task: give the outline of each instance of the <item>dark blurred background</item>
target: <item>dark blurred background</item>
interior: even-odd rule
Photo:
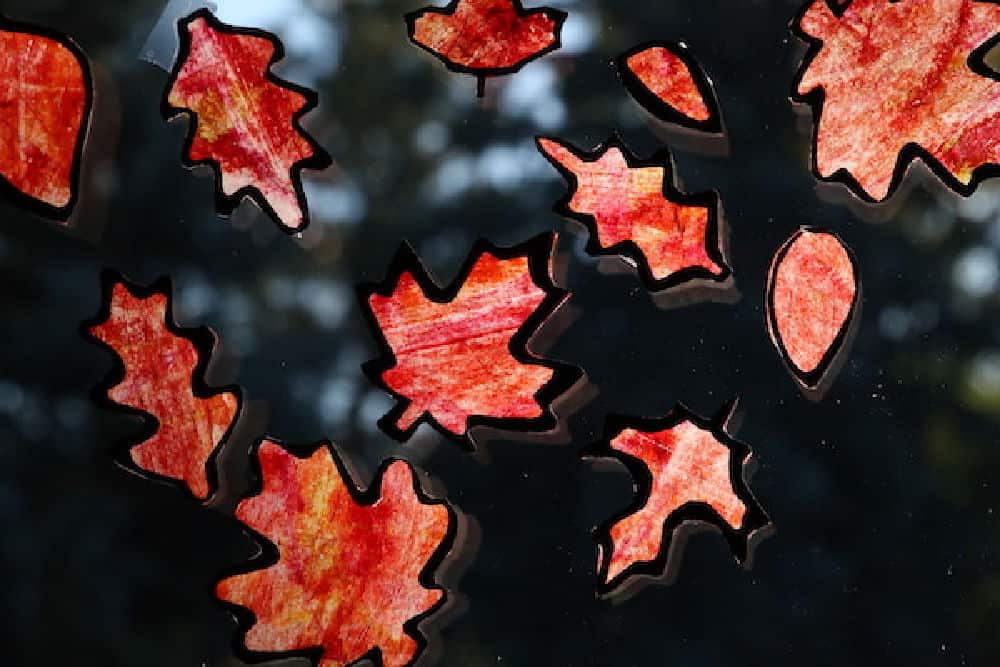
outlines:
[[[787,99],[803,47],[786,29],[800,5],[796,0],[743,1],[550,0],[570,13],[563,49],[487,86],[486,99],[476,100],[474,78],[454,74],[408,43],[402,16],[422,0],[222,0],[222,19],[277,31],[289,53],[278,74],[320,90],[321,105],[305,122],[337,164],[307,182],[314,224],[301,238],[288,237],[249,203],[227,221],[215,216],[212,178],[183,169],[179,160],[186,124],[163,122],[159,104],[168,75],[138,58],[165,1],[8,0],[5,15],[66,31],[89,53],[98,83],[98,103],[79,218],[68,230],[0,203],[0,288],[4,297],[0,372],[0,611],[7,664],[233,666],[235,623],[209,594],[212,581],[255,551],[233,520],[114,465],[111,450],[138,425],[94,406],[88,393],[110,368],[110,354],[79,336],[78,323],[98,313],[101,269],[111,267],[142,283],[170,274],[181,324],[211,326],[223,341],[216,380],[243,384],[271,435],[302,444],[328,437],[370,474],[385,455],[402,455],[429,471],[481,528],[481,546],[458,585],[468,608],[443,630],[438,665],[653,665],[818,664],[996,665],[1000,650],[1000,182],[987,182],[967,201],[929,185],[920,168],[909,176],[921,185],[878,208],[853,205],[840,188],[819,188],[808,169],[810,123]],[[477,236],[510,245],[546,230],[562,230],[576,320],[550,336],[550,355],[584,367],[592,399],[567,416],[570,443],[548,444],[511,433],[480,431],[478,459],[425,427],[402,447],[376,430],[375,421],[391,404],[359,371],[375,350],[352,288],[358,282],[379,279],[403,238],[412,242],[442,280],[451,280]],[[566,186],[531,143],[535,133],[555,134],[588,149],[617,130],[638,154],[649,154],[664,143],[617,79],[610,58],[649,39],[685,40],[714,80],[729,133],[729,156],[707,156],[672,146],[686,191],[719,190],[728,219],[739,303],[660,307],[621,262],[586,257],[581,234],[550,211]],[[751,485],[779,530],[758,548],[752,571],[740,569],[717,533],[692,539],[673,586],[650,586],[620,605],[594,598],[596,548],[589,531],[630,503],[632,481],[623,468],[599,469],[578,454],[596,440],[607,412],[664,416],[678,400],[707,417],[738,395],[745,416],[739,437],[752,445],[761,465]],[[762,306],[766,270],[773,252],[802,223],[833,229],[855,250],[863,276],[864,303],[860,328],[845,368],[822,403],[803,398],[767,339]]]

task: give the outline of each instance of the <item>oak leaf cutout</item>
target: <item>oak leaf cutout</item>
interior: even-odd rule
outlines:
[[[81,162],[93,105],[93,85],[87,57],[71,38],[48,29],[18,23],[0,16],[0,182],[12,198],[43,215],[63,221],[68,219],[78,201]]]
[[[813,228],[805,227],[797,231],[776,253],[770,268],[766,297],[768,329],[773,343],[790,371],[807,396],[819,398],[832,380],[850,338],[852,324],[856,321],[861,304],[861,286],[855,259],[836,234]]]
[[[378,422],[384,431],[402,441],[407,440],[424,418],[446,435],[463,438],[471,427],[484,424],[529,430],[545,428],[550,420],[543,408],[572,385],[580,373],[575,369],[543,359],[526,349],[529,339],[567,299],[566,292],[555,287],[548,272],[554,236],[546,233],[514,248],[501,249],[484,242],[477,243],[459,277],[447,288],[438,287],[409,245],[404,244],[382,284],[360,287],[362,304],[381,345],[382,357],[365,365],[365,371],[372,381],[389,391],[399,401],[395,408]]]
[[[255,455],[263,485],[256,495],[239,503],[235,516],[264,540],[264,555],[247,564],[252,570],[219,581],[215,591],[221,600],[251,610],[252,617],[241,611],[247,649],[253,652],[307,654],[321,667],[339,667],[379,655],[382,667],[402,667],[415,661],[427,642],[416,626],[442,605],[446,594],[432,579],[454,538],[456,518],[445,503],[425,498],[414,471],[404,461],[392,461],[383,467],[368,491],[358,490],[344,466],[328,446],[320,446],[310,455],[300,458],[274,442],[264,440]]]
[[[526,10],[520,0],[453,0],[446,8],[428,7],[405,16],[411,41],[443,62],[449,70],[477,76],[477,94],[481,97],[485,94],[485,78],[515,73],[529,62],[559,48],[562,27],[567,16],[565,12],[548,7]]]
[[[223,24],[204,8],[179,21],[180,49],[162,107],[167,121],[186,113],[192,120],[184,152],[184,163],[189,166],[205,164],[213,166],[217,179],[217,208],[228,216],[246,195],[275,220],[286,233],[301,232],[309,223],[307,204],[301,181],[302,169],[322,169],[332,164],[329,155],[301,128],[300,118],[318,105],[318,97],[312,91],[276,77],[270,67],[285,56],[281,43],[272,33]]]
[[[647,160],[639,160],[616,137],[587,154],[559,140],[541,137],[536,140],[540,151],[564,177],[570,186],[570,194],[556,205],[556,211],[583,224],[589,231],[588,252],[597,255],[621,255],[635,263],[643,280],[651,290],[661,290],[692,280],[703,280],[719,283],[727,281],[733,275],[724,257],[720,205],[717,195],[713,192],[692,195],[680,193],[674,185],[672,160],[667,152],[653,156]]]
[[[634,99],[647,110],[662,121],[703,132],[718,133],[722,131],[721,115],[711,82],[685,44],[669,42],[649,42],[638,45],[617,58],[619,76]]]
[[[1000,41],[1000,4],[978,0],[861,0],[832,4],[825,0],[811,0],[793,25],[797,33],[812,44],[794,89],[795,99],[813,104],[815,126],[813,168],[821,179],[845,182],[859,197],[870,202],[884,201],[898,188],[910,163],[919,157],[944,182],[961,195],[970,195],[981,180],[1000,171],[1000,78],[983,60],[987,52]]]
[[[636,498],[630,506],[594,533],[599,545],[598,567],[599,591],[605,595],[616,595],[635,588],[641,576],[647,579],[672,575],[678,565],[686,536],[683,531],[697,525],[713,526],[721,531],[738,561],[748,567],[755,544],[766,535],[769,519],[747,486],[748,468],[752,455],[750,448],[729,435],[730,425],[736,406],[734,402],[712,421],[702,419],[681,405],[664,419],[642,419],[613,416],[609,418],[606,434],[607,447],[593,453],[616,458],[624,463],[635,479]]]
[[[208,329],[181,329],[173,322],[170,282],[163,280],[147,288],[130,285],[119,277],[108,274],[105,279],[105,295],[101,314],[84,328],[88,335],[107,346],[115,355],[115,368],[100,390],[100,396],[113,406],[143,418],[147,425],[144,433],[129,445],[128,454],[133,465],[143,473],[181,483],[198,499],[207,499],[216,484],[216,474],[212,465],[219,447],[229,435],[240,411],[242,396],[239,387],[212,389],[205,384],[204,375],[216,339]]]

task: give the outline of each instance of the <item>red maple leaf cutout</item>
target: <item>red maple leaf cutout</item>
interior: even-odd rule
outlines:
[[[227,437],[236,419],[241,400],[238,387],[215,392],[204,385],[203,375],[215,339],[207,329],[181,330],[173,323],[169,298],[170,286],[165,282],[147,289],[129,286],[124,281],[109,279],[103,314],[86,329],[92,337],[108,346],[118,357],[117,367],[106,388],[108,398],[115,404],[154,421],[150,429],[130,451],[132,461],[140,470],[183,482],[193,495],[201,499],[207,498],[212,488],[209,465],[219,444]]]
[[[1000,82],[981,60],[1000,32],[1000,4],[975,0],[939,0],[922,2],[914,0],[854,0],[832,8],[825,0],[812,0],[795,24],[804,37],[814,42],[813,57],[805,63],[795,90],[798,98],[815,103],[816,121],[814,168],[822,179],[842,179],[867,201],[882,201],[894,192],[913,158],[920,156],[946,183],[962,194],[971,194],[980,178],[996,171],[1000,158]]]
[[[682,194],[673,186],[672,167],[669,153],[640,162],[617,138],[587,154],[555,139],[538,138],[538,148],[572,186],[569,196],[557,205],[555,210],[586,225],[592,234],[588,249],[592,254],[624,255],[636,263],[641,275],[651,289],[661,289],[693,279],[704,279],[721,282],[732,276],[722,252],[718,197],[712,192],[695,195]]]
[[[747,487],[744,470],[751,457],[750,449],[730,436],[726,431],[735,403],[713,422],[706,422],[681,406],[667,419],[651,420],[612,418],[609,425],[611,455],[625,462],[637,480],[638,499],[628,510],[597,533],[600,549],[598,568],[603,592],[616,592],[632,575],[658,576],[665,568],[670,571],[677,560],[670,547],[678,530],[697,521],[720,528],[740,562],[747,563],[751,554],[753,538],[768,525],[768,519]]]
[[[721,132],[721,120],[711,82],[697,63],[686,46],[681,43],[653,42],[639,45],[617,59],[619,74],[631,94],[643,107],[664,121],[707,132]]]
[[[767,292],[768,324],[772,340],[799,384],[806,390],[815,390],[823,384],[846,344],[852,323],[860,306],[861,289],[853,257],[837,236],[828,232],[804,227],[796,232],[777,252],[771,266]]]
[[[274,544],[268,567],[223,580],[216,586],[219,599],[251,609],[256,620],[245,634],[245,645],[250,651],[275,652],[318,650],[320,667],[337,667],[354,663],[378,649],[383,667],[400,667],[413,663],[425,640],[412,629],[419,619],[437,609],[446,594],[431,582],[433,571],[454,531],[454,519],[445,504],[424,499],[415,475],[407,464],[397,460],[386,467],[367,494],[357,491],[342,465],[336,465],[327,447],[320,447],[308,458],[298,458],[273,442],[264,442],[257,453],[263,484],[261,494],[241,502],[235,513],[239,520]]]
[[[405,16],[411,41],[443,62],[450,70],[477,76],[479,97],[484,94],[486,77],[502,75],[514,73],[530,61],[559,48],[561,29],[567,15],[562,11],[546,7],[526,11],[519,0],[454,0],[445,8],[428,7]]]
[[[200,10],[180,22],[180,50],[164,102],[164,115],[169,120],[184,112],[192,114],[192,126],[185,151],[185,160],[188,165],[211,164],[218,173],[217,205],[224,214],[230,214],[244,196],[249,196],[288,232],[302,231],[308,223],[307,205],[301,182],[301,172],[303,168],[322,169],[330,164],[330,157],[305,132],[299,123],[300,118],[317,105],[316,93],[275,77],[270,67],[283,57],[283,46],[274,35],[258,30],[228,26],[220,22],[208,10]]]
[[[554,237],[544,234],[520,246],[503,250],[482,242],[473,251],[465,268],[449,290],[435,284],[413,252],[405,245],[383,284],[361,288],[374,328],[382,339],[383,358],[365,365],[370,378],[396,396],[400,404],[379,422],[384,430],[402,441],[408,438],[424,416],[447,435],[464,436],[468,428],[482,422],[544,427],[542,404],[563,392],[576,372],[544,361],[527,351],[527,340],[565,299],[565,294],[554,287],[547,272]]]
[[[0,174],[2,182],[13,196],[45,215],[66,221],[74,207],[78,194],[80,164],[92,107],[93,92],[90,71],[86,58],[77,45],[66,36],[41,28],[16,23],[0,17]]]

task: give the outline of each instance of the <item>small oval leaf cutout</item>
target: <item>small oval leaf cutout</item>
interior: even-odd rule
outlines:
[[[713,91],[712,84],[684,43],[650,42],[637,46],[618,57],[617,62],[620,77],[634,99],[648,111],[664,122],[672,123],[701,132],[720,133],[722,129],[718,104]]]
[[[820,398],[833,378],[833,372],[850,336],[853,322],[860,307],[861,288],[855,260],[840,238],[830,232],[804,227],[795,233],[777,252],[770,268],[766,297],[769,333],[781,356],[804,391],[813,398]]]

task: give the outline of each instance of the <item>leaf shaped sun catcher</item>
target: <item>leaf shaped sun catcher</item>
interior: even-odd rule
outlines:
[[[619,75],[634,99],[660,120],[703,132],[719,133],[723,130],[718,104],[710,81],[683,43],[651,42],[637,46],[617,58]]]
[[[854,258],[836,235],[818,229],[804,228],[794,234],[777,252],[772,263],[768,282],[766,298],[769,331],[773,342],[793,375],[807,395],[819,398],[834,374],[840,355],[845,351],[861,302],[860,282]]]
[[[214,335],[206,329],[180,329],[172,320],[170,282],[162,281],[148,288],[132,286],[109,274],[105,279],[106,295],[102,314],[86,328],[89,335],[111,349],[116,356],[116,368],[105,387],[107,397],[113,404],[145,417],[149,423],[146,433],[130,448],[129,455],[134,465],[144,472],[183,483],[196,498],[206,499],[214,485],[215,474],[211,466],[218,448],[231,431],[240,409],[241,391],[237,386],[216,390],[205,386],[204,373],[215,342]]]
[[[543,406],[568,389],[579,373],[560,364],[546,361],[526,350],[528,340],[565,300],[565,293],[554,286],[549,275],[549,262],[554,237],[549,233],[507,250],[484,243],[477,244],[459,277],[448,289],[436,285],[411,249],[405,246],[394,262],[383,284],[361,287],[363,303],[373,328],[381,340],[382,357],[364,367],[371,380],[390,391],[400,403],[379,422],[383,429],[395,438],[406,441],[424,417],[448,436],[463,438],[470,427],[485,422],[510,427],[543,428],[547,420]]]
[[[407,15],[406,20],[411,41],[440,60],[451,70],[476,76],[478,83],[477,91],[480,98],[484,95],[486,78],[514,73],[529,62],[559,48],[561,30],[566,18],[565,12],[548,7],[525,9],[520,0],[453,0],[446,8],[426,8]]]
[[[70,216],[78,199],[81,162],[93,104],[93,85],[88,61],[80,48],[68,37],[47,29],[16,23],[0,16],[0,178],[0,182],[15,199],[49,217],[65,220]]]
[[[329,156],[298,124],[302,116],[318,104],[315,92],[274,77],[271,66],[283,57],[283,47],[275,35],[254,29],[233,27],[222,23],[207,10],[200,10],[179,22],[180,48],[164,101],[164,115],[169,120],[185,112],[193,118],[183,158],[188,165],[209,164],[215,169],[217,177],[217,207],[224,214],[230,214],[245,196],[249,196],[288,233],[299,232],[308,225],[308,208],[301,180],[302,169],[323,169],[331,163]]]
[[[608,419],[607,447],[597,453],[616,458],[623,462],[636,479],[636,497],[632,505],[595,532],[599,547],[598,570],[600,580],[598,588],[603,594],[619,594],[634,590],[641,576],[649,579],[672,574],[679,562],[685,536],[682,531],[696,525],[710,525],[721,531],[739,562],[748,566],[754,544],[765,535],[769,520],[749,489],[747,481],[751,452],[749,447],[731,437],[728,424],[736,407],[734,403],[710,422],[680,406],[664,419],[641,419],[615,416]]]
[[[570,194],[556,206],[556,211],[584,224],[590,232],[589,252],[602,255],[624,255],[636,262],[641,276],[651,290],[661,290],[694,279],[722,283],[732,276],[723,254],[722,226],[718,196],[713,192],[691,195],[680,193],[674,185],[672,162],[669,154],[656,155],[647,160],[639,160],[616,138],[587,154],[555,139],[538,138],[538,148],[566,179],[570,185]]]
[[[986,52],[1000,41],[1000,4],[981,0],[861,0],[833,4],[825,0],[811,0],[793,26],[812,45],[794,90],[796,99],[813,104],[815,119],[813,167],[822,179],[843,181],[866,201],[883,201],[897,189],[910,163],[918,156],[947,184],[962,195],[971,194],[979,181],[1000,171],[1000,77],[982,62]]]
[[[253,611],[253,622],[245,625],[245,646],[249,651],[271,653],[309,653],[317,656],[320,667],[341,667],[378,653],[383,667],[402,667],[413,664],[426,642],[416,624],[443,604],[445,594],[433,577],[452,542],[457,519],[446,504],[426,498],[410,465],[398,460],[384,465],[369,491],[361,492],[329,446],[319,446],[309,456],[299,457],[275,442],[264,441],[255,452],[262,485],[258,494],[239,503],[235,517],[268,541],[264,557],[247,564],[254,570],[224,579],[216,587],[218,598]]]

